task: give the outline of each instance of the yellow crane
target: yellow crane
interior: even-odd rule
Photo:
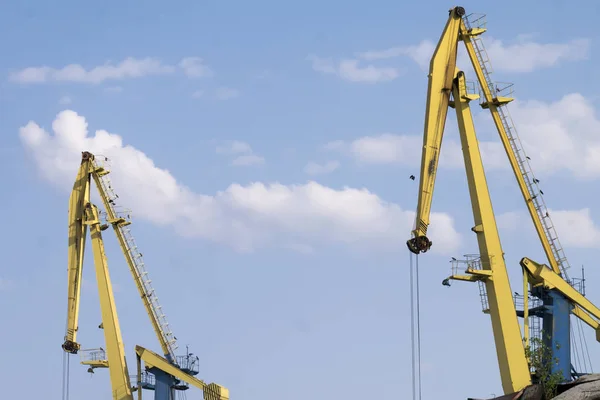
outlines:
[[[90,373],[96,368],[108,368],[113,400],[133,400],[133,392],[138,391],[138,399],[142,399],[142,388],[154,390],[156,400],[173,400],[175,390],[187,390],[187,382],[203,390],[205,399],[216,400],[226,400],[230,397],[227,389],[214,383],[208,384],[194,377],[198,372],[198,357],[190,354],[175,357],[176,342],[153,289],[139,251],[128,227],[131,223],[126,215],[118,212],[115,203],[117,197],[107,176],[109,171],[91,152],[83,152],[81,163],[70,198],[69,216],[68,289],[68,313],[66,333],[62,347],[66,353],[77,354],[82,347],[77,341],[82,272],[87,231],[89,227],[95,266],[102,321],[99,327],[104,330],[105,348],[83,351],[82,364],[90,366]],[[117,313],[101,231],[107,230],[110,224],[113,228],[165,357],[160,356],[140,346],[136,346],[138,365],[137,386],[131,385]],[[93,179],[106,210],[103,219],[97,206],[92,203],[90,194]],[[142,377],[141,366],[142,359],[145,363],[146,372]]]
[[[600,310],[574,288],[565,273],[569,266],[538,187],[538,180],[534,177],[505,106],[514,99],[504,94],[506,90],[493,83],[490,76],[491,67],[480,37],[486,30],[481,19],[470,20],[461,6],[450,10],[448,20],[432,57],[429,70],[427,100],[417,208],[415,226],[407,245],[410,251],[418,255],[429,250],[432,244],[427,235],[433,192],[448,108],[455,107],[475,225],[470,229],[476,234],[480,255],[467,260],[466,274],[458,274],[457,261],[453,262],[453,274],[443,282],[448,285],[450,279],[479,282],[486,305],[484,311],[490,314],[502,386],[505,394],[514,393],[531,384],[532,378],[524,347],[529,339],[528,322],[531,315],[528,303],[528,291],[544,299],[544,307],[534,309],[533,313],[544,320],[544,334],[548,334],[550,344],[560,361],[553,369],[565,374],[565,379],[571,378],[569,317],[571,312],[596,330],[597,338],[600,342]],[[490,111],[549,263],[548,267],[525,258],[521,260],[524,277],[525,303],[523,313],[525,328],[522,337],[501,245],[469,104],[479,98],[481,107]],[[456,65],[458,44],[463,41],[480,85],[482,96],[469,89],[464,74]],[[554,342],[560,343],[560,349],[553,347]]]

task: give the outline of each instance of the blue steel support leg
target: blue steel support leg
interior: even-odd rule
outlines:
[[[552,349],[552,373],[562,372],[563,379],[567,381],[571,380],[571,354],[570,325],[571,303],[561,293],[551,290],[545,292],[544,301],[547,311],[543,318],[543,340],[545,345]]]
[[[156,368],[151,368],[150,372],[154,374],[155,378],[155,393],[154,400],[173,400],[173,396],[172,396],[174,380],[172,376]]]

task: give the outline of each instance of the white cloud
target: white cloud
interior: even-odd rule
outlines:
[[[578,93],[572,93],[565,96],[559,100],[549,103],[538,101],[530,101],[518,102],[510,109],[525,151],[530,157],[532,167],[536,173],[543,172],[548,175],[566,169],[576,177],[582,179],[600,178],[600,138],[598,134],[600,130],[600,122],[591,101]],[[486,116],[487,120],[491,122],[491,117]]]
[[[122,80],[130,78],[139,78],[148,76],[172,74],[179,68],[189,77],[207,77],[213,74],[209,67],[203,64],[203,60],[198,57],[187,57],[182,59],[177,66],[165,64],[158,59],[150,57],[140,58],[129,57],[116,64],[110,62],[88,69],[79,64],[70,64],[61,68],[55,68],[47,66],[35,67],[29,67],[15,72],[10,75],[10,81],[26,84],[44,83],[53,81],[58,82],[70,82],[96,84],[111,80]]]
[[[580,179],[591,179],[600,178],[600,135],[600,122],[590,100],[577,93],[565,95],[562,99],[549,103],[538,101],[514,101],[509,107],[513,119],[525,153],[530,157],[530,164],[536,175],[549,175],[561,170],[567,170]],[[352,156],[359,162],[374,164],[395,164],[413,166],[419,165],[422,148],[422,135],[400,135],[385,133],[378,135],[361,137],[351,142],[335,141],[324,145],[324,149],[341,151]],[[504,149],[499,140],[480,141],[479,145],[486,170],[508,170],[510,166]],[[461,145],[457,134],[450,135],[446,132],[441,148],[440,167],[463,168]],[[476,128],[478,132],[491,131],[497,136],[489,111],[485,110],[475,116]],[[446,130],[452,129],[456,131],[448,120]]]
[[[59,104],[63,105],[67,105],[72,103],[72,99],[68,96],[64,96],[59,99]]]
[[[197,90],[192,93],[192,98],[201,98],[204,94],[205,93],[201,90]]]
[[[373,65],[359,66],[359,60],[353,59],[342,59],[339,63],[335,63],[332,59],[328,59],[320,58],[314,55],[310,55],[307,60],[312,61],[312,66],[313,70],[323,73],[336,75],[342,79],[353,82],[362,83],[374,83],[390,81],[396,79],[400,74],[398,68],[388,67],[377,67]]]
[[[507,212],[500,214],[496,216],[496,220],[497,226],[499,230],[513,231],[519,227],[527,216],[522,213],[514,211],[510,211],[512,212]]]
[[[358,54],[358,57],[367,60],[375,60],[393,58],[401,56],[406,56],[410,58],[423,68],[428,69],[430,60],[435,48],[435,44],[429,40],[423,40],[417,45],[392,47],[384,50],[377,50],[364,52]]]
[[[266,160],[262,157],[254,154],[249,154],[247,155],[242,155],[235,158],[231,163],[234,166],[247,166],[264,164]]]
[[[199,57],[188,57],[181,60],[178,67],[182,68],[186,76],[195,78],[202,77],[209,77],[213,76],[213,72],[209,67],[205,65],[203,59]]]
[[[562,245],[567,247],[582,248],[595,248],[600,246],[600,227],[593,220],[589,208],[584,208],[577,210],[557,210],[549,209],[548,212]],[[497,217],[499,228],[508,230],[521,232],[523,221],[530,221],[530,217],[528,213],[517,211],[502,214]],[[531,232],[533,232],[533,223],[531,222]]]
[[[336,151],[341,150],[345,147],[345,142],[342,140],[337,140],[329,142],[322,146],[322,150],[329,151]]]
[[[353,157],[356,161],[367,164],[394,164],[415,167],[420,165],[423,140],[421,136],[413,135],[400,135],[387,133],[377,135],[361,137],[348,143],[341,141],[328,142],[324,148],[345,153]],[[500,142],[479,142],[480,150],[486,170],[503,169],[508,168],[508,161]],[[447,137],[443,140],[439,165],[448,168],[464,168],[462,150],[459,140]]]
[[[516,43],[506,45],[502,41],[491,38],[486,41],[486,49],[491,60],[491,64],[495,70],[511,72],[530,72],[537,69],[548,68],[556,65],[564,61],[578,61],[587,59],[589,52],[590,42],[586,39],[574,39],[564,43],[537,43],[526,37],[522,37],[517,39]]]
[[[339,168],[340,164],[338,161],[329,161],[323,164],[319,164],[314,162],[310,162],[304,167],[304,171],[308,174],[313,175],[330,173]]]
[[[221,87],[216,89],[215,94],[218,100],[226,100],[236,98],[240,96],[240,92],[238,90],[231,88],[223,87]]]
[[[256,155],[249,144],[241,141],[234,140],[232,141],[226,141],[224,144],[217,146],[216,150],[217,154],[230,155],[236,156],[231,162],[231,166],[248,166],[264,164],[265,160],[262,156]]]
[[[304,254],[314,254],[315,252],[314,248],[311,246],[299,243],[290,243],[286,245],[283,246],[286,248],[299,253]]]
[[[490,37],[484,38],[484,44],[493,69],[498,71],[513,72],[530,72],[537,69],[552,67],[564,61],[578,61],[587,59],[589,53],[590,41],[586,39],[574,39],[564,43],[538,43],[533,41],[531,35],[519,35],[514,43],[506,44],[502,41]],[[416,62],[422,69],[427,70],[436,45],[432,40],[423,40],[418,45],[392,47],[387,49],[370,51],[359,53],[359,57],[365,60],[378,60],[406,56]],[[457,63],[460,68],[468,70],[470,63],[462,44],[459,44],[459,58]]]
[[[84,67],[78,64],[70,64],[60,69],[57,69],[46,66],[38,67],[30,67],[11,74],[10,80],[21,83],[41,83],[50,81],[86,83],[97,84],[109,80],[120,80],[128,78],[138,78],[151,75],[159,75],[172,73],[176,69],[172,66],[162,64],[160,60],[152,58],[137,59],[130,56],[116,65],[109,63],[86,70]]]
[[[552,219],[556,229],[560,236],[561,243],[566,246],[582,248],[594,248],[600,245],[600,229],[594,222],[591,216],[589,207],[578,210],[548,210]]]
[[[20,129],[20,137],[24,146],[31,154],[42,176],[66,191],[70,191],[80,162],[81,152],[85,150],[112,158],[112,180],[122,205],[133,208],[136,216],[156,224],[172,226],[178,233],[191,237],[197,237],[231,246],[239,251],[249,251],[267,246],[285,246],[295,242],[310,246],[333,242],[397,251],[409,236],[414,220],[414,212],[401,209],[399,205],[386,202],[367,190],[351,188],[333,189],[314,182],[295,185],[253,183],[246,185],[232,184],[224,190],[211,195],[194,192],[176,180],[167,170],[159,168],[148,156],[130,145],[125,145],[121,137],[100,129],[92,135],[88,133],[86,119],[67,109],[59,114],[52,124],[53,134],[47,132],[32,120]],[[433,251],[447,254],[455,250],[460,242],[460,237],[454,228],[452,218],[443,213],[432,213],[431,237],[435,244]]]
[[[103,90],[106,92],[111,93],[119,93],[123,91],[123,88],[120,86],[112,86],[111,87],[107,87]]]
[[[235,140],[231,141],[228,141],[221,145],[216,147],[216,152],[219,154],[231,154],[248,153],[252,153],[252,148],[248,143],[240,141]]]

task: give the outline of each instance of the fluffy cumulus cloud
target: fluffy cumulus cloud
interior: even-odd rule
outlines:
[[[582,248],[595,248],[600,246],[600,228],[594,221],[589,207],[576,210],[557,210],[549,209],[548,211],[551,219],[562,245],[567,247]],[[514,211],[499,215],[497,218],[499,228],[508,231],[522,231],[523,221],[530,221],[530,217],[528,213],[520,211]],[[533,225],[531,222],[532,229],[527,231],[534,233]]]
[[[88,69],[80,64],[70,64],[60,68],[56,68],[48,66],[30,67],[11,73],[10,81],[26,84],[37,84],[49,82],[69,82],[95,84],[99,84],[106,81],[139,78],[146,76],[172,74],[179,68],[189,77],[207,77],[212,75],[212,71],[204,64],[202,59],[197,57],[189,57],[182,59],[177,66],[164,63],[160,60],[152,57],[140,58],[129,57],[118,63],[109,62]]]
[[[522,73],[555,66],[562,62],[568,62],[584,60],[589,56],[590,43],[588,39],[577,38],[563,43],[540,43],[533,41],[531,35],[520,35],[513,41],[509,43],[489,37],[484,38],[484,44],[493,69],[498,71]],[[422,69],[427,70],[436,45],[434,41],[424,40],[415,45],[393,47],[381,50],[375,50],[359,53],[358,57],[367,61],[381,60],[399,57],[408,57],[418,64]],[[462,45],[459,43],[459,58],[457,62],[459,67],[468,70],[470,63]]]
[[[524,149],[531,158],[531,164],[535,171],[550,174],[560,170],[567,170],[576,177],[582,179],[592,179],[600,177],[600,127],[600,122],[591,101],[577,92],[563,96],[560,100],[548,103],[539,101],[530,101],[518,102],[515,107],[511,107],[511,113],[519,132]]]
[[[509,107],[522,147],[530,159],[530,165],[537,175],[543,174],[547,176],[560,170],[567,170],[579,179],[593,179],[600,178],[600,138],[597,134],[600,130],[600,122],[591,101],[580,94],[569,94],[554,102],[528,101],[515,101]],[[375,164],[397,164],[409,166],[418,166],[420,162],[422,143],[422,135],[404,135],[385,133],[361,137],[349,142],[335,141],[326,144],[323,148],[333,151],[340,151],[351,156],[359,162]],[[440,167],[463,168],[461,145],[451,121],[448,121],[441,152]],[[486,170],[506,170],[510,168],[504,148],[499,140],[483,141],[478,142]],[[489,112],[485,110],[476,115],[475,122],[478,131],[496,131]]]
[[[358,53],[357,56],[362,59],[369,61],[380,60],[399,57],[402,56],[408,57],[414,61],[423,68],[428,68],[431,57],[435,49],[435,45],[432,41],[424,40],[416,45],[404,46],[400,46],[379,50],[375,50]]]
[[[256,154],[255,154],[251,146],[245,142],[235,140],[231,141],[228,141],[216,147],[217,154],[233,157],[231,163],[234,166],[247,166],[265,164],[265,158]]]
[[[326,163],[320,164],[314,162],[310,162],[305,166],[304,170],[307,174],[311,175],[326,174],[330,173],[338,169],[341,164],[337,161],[327,161]]]
[[[556,229],[559,233],[562,244],[566,246],[575,247],[587,247],[594,248],[600,245],[600,229],[595,223],[592,218],[591,213],[589,208],[585,208],[578,210],[549,210],[551,216]]]
[[[209,67],[205,65],[203,59],[199,57],[186,57],[180,61],[179,65],[183,70],[185,74],[189,77],[197,78],[202,77],[209,77],[213,75],[212,71]]]
[[[374,83],[390,81],[395,79],[400,75],[400,71],[396,68],[392,67],[376,66],[371,64],[365,65],[361,65],[359,59],[346,59],[336,62],[330,58],[321,58],[311,54],[307,59],[312,62],[312,68],[316,71],[325,74],[335,75],[344,80],[359,83]]]
[[[423,140],[421,136],[413,135],[402,135],[386,133],[358,138],[350,142],[334,141],[328,143],[323,147],[327,150],[338,151],[349,155],[359,162],[367,164],[393,164],[414,167],[420,165]],[[501,143],[491,142],[479,142],[480,151],[487,170],[507,168],[507,161]],[[460,142],[456,139],[445,138],[442,145],[440,160],[440,167],[453,168],[464,168],[464,164]]]
[[[560,63],[576,61],[587,59],[589,52],[590,43],[588,39],[575,39],[562,43],[539,43],[532,41],[528,35],[523,35],[518,37],[516,41],[510,44],[505,44],[503,41],[494,39],[486,40],[486,49],[491,60],[494,69],[501,71],[514,72],[530,72],[539,69],[552,67]]]
[[[168,171],[155,165],[151,158],[130,145],[126,145],[121,137],[100,129],[90,135],[85,118],[72,111],[62,111],[52,123],[52,132],[47,132],[33,121],[20,128],[20,138],[36,163],[43,177],[66,191],[70,190],[80,161],[81,151],[85,150],[111,157],[113,186],[119,195],[118,201],[135,211],[135,215],[156,224],[172,226],[179,233],[228,245],[240,251],[250,251],[264,246],[275,245],[309,251],[312,245],[327,242],[366,246],[386,250],[402,249],[413,224],[414,212],[401,209],[399,205],[387,202],[365,189],[346,188],[334,189],[312,182],[295,185],[253,183],[246,185],[232,184],[224,190],[213,194],[197,193],[176,180]],[[436,246],[432,251],[450,253],[458,246],[460,238],[454,228],[452,218],[445,214],[433,213],[430,235]]]

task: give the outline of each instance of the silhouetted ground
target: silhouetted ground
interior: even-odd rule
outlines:
[[[551,400],[600,400],[600,374],[590,374],[582,377],[577,380],[560,386],[558,390],[558,395]],[[541,387],[537,385],[532,385],[519,392],[494,398],[493,400],[545,400]],[[481,399],[470,398],[466,400],[485,400]]]

